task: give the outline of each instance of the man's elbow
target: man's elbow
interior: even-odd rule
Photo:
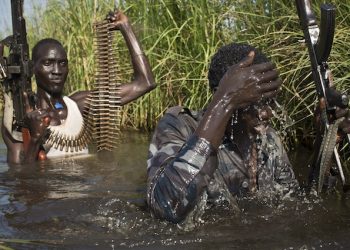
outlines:
[[[150,82],[152,81],[143,80],[141,84],[136,84],[133,89],[133,92],[136,97],[135,99],[140,97],[153,90],[157,86],[155,82],[154,81]]]
[[[149,83],[149,91],[155,89],[157,86],[156,82],[154,81],[150,82]]]
[[[156,84],[155,80],[152,78],[150,79],[144,79],[143,89],[144,93],[150,92],[151,90],[155,89],[157,85]]]
[[[135,86],[138,86],[140,89],[140,91],[145,93],[150,91],[157,87],[155,79],[152,73],[153,72],[147,72],[147,73],[136,75],[135,79],[136,79],[137,83],[138,82],[140,83]]]

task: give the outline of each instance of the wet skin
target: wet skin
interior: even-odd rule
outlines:
[[[3,137],[8,149],[8,162],[17,164],[25,162],[29,163],[36,160],[41,145],[45,136],[48,125],[59,125],[67,116],[67,108],[63,100],[63,92],[64,86],[68,73],[68,63],[66,51],[59,43],[49,42],[41,44],[36,56],[33,55],[34,67],[34,73],[38,87],[37,92],[37,109],[27,113],[26,119],[31,135],[30,148],[30,152],[24,152],[22,143],[14,140],[8,132],[2,129]],[[120,86],[120,94],[121,106],[134,100],[155,88],[156,87],[152,71],[147,58],[143,53],[142,49],[133,31],[127,16],[121,11],[110,12],[107,18],[112,24],[114,30],[119,30],[123,36],[130,53],[131,61],[134,70],[131,82]],[[85,101],[90,92],[88,91],[79,91],[69,97],[76,102],[80,111],[83,112],[85,105]],[[54,106],[58,101],[63,107],[58,109]]]
[[[227,127],[230,124],[231,118],[235,111],[244,109],[253,104],[257,103],[263,99],[267,99],[275,97],[282,82],[279,78],[277,71],[273,63],[265,63],[252,65],[254,58],[254,52],[252,52],[239,63],[230,67],[221,80],[205,113],[203,118],[195,132],[197,136],[205,139],[210,142],[214,149],[217,149],[221,142]]]
[[[257,135],[263,133],[267,128],[269,119],[272,117],[272,110],[270,106],[271,102],[266,105],[266,100],[272,100],[277,94],[282,83],[273,63],[264,63],[252,65],[254,57],[254,52],[252,52],[239,63],[230,67],[221,80],[218,86],[215,90],[212,101],[210,102],[200,123],[194,134],[208,141],[214,150],[218,148],[222,141],[225,133],[229,138],[233,134],[233,139],[245,161],[249,161],[251,155],[246,153],[256,150],[255,139]],[[232,116],[238,112],[237,122],[231,125]],[[350,125],[349,121],[346,125]],[[346,131],[342,126],[342,130]]]
[[[252,136],[254,135],[263,133],[265,129],[269,126],[269,121],[273,116],[273,108],[275,108],[274,102],[271,98],[271,100],[260,102],[257,104],[249,105],[246,109],[238,111],[238,117],[236,125],[241,125],[242,128],[245,129],[245,132]],[[237,128],[233,127],[232,130],[240,130]]]
[[[34,65],[34,72],[38,88],[37,92],[38,100],[38,108],[43,112],[45,111],[50,119],[50,125],[60,125],[62,120],[66,119],[67,115],[67,108],[63,100],[63,89],[68,73],[68,62],[67,55],[63,47],[56,44],[44,44],[42,47],[38,55],[38,59]],[[57,109],[54,107],[54,103],[60,103],[63,108]],[[39,131],[39,133],[43,133],[43,131]]]
[[[64,86],[68,73],[68,62],[67,55],[64,48],[50,44],[49,44],[40,51],[39,57],[40,59],[35,63],[34,68],[34,72],[38,87],[53,96],[58,95],[58,96],[62,95],[63,90]]]
[[[266,106],[266,100],[271,100],[278,94],[282,82],[274,65],[270,62],[252,65],[254,57],[254,52],[251,52],[247,57],[237,64],[230,67],[224,75],[214,93],[212,101],[209,104],[203,118],[196,131],[196,135],[207,140],[216,150],[222,141],[225,131],[231,131],[239,137],[243,134],[244,140],[261,132],[261,128],[268,126],[268,121],[272,116],[271,101]],[[232,116],[237,110],[239,115],[238,120],[231,129],[230,127]],[[347,125],[342,124],[341,129],[344,131],[349,131],[350,124],[347,118]],[[336,117],[341,116],[343,112],[337,108]],[[239,145],[240,139],[236,139]]]

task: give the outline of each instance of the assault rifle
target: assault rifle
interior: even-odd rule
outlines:
[[[318,192],[321,193],[324,182],[324,179],[330,170],[330,166],[332,161],[332,157],[334,156],[344,189],[346,182],[338,151],[336,147],[337,131],[341,119],[334,119],[336,107],[344,108],[348,108],[348,96],[336,94],[332,89],[332,76],[327,61],[331,51],[332,47],[335,30],[335,7],[330,4],[321,4],[321,19],[320,28],[318,27],[314,13],[312,12],[310,0],[296,0],[296,4],[299,18],[304,33],[305,41],[307,45],[311,64],[313,78],[316,86],[317,95],[319,99],[323,98],[326,106],[321,118],[325,128],[325,132],[315,166],[319,166],[318,181]],[[328,118],[333,117],[333,119]]]
[[[25,20],[23,17],[23,0],[11,0],[12,24],[12,28],[13,34],[0,42],[0,81],[2,81],[4,92],[12,102],[13,114],[10,114],[11,118],[6,119],[12,121],[12,124],[8,124],[7,128],[14,138],[23,142],[26,151],[26,145],[29,140],[29,131],[24,121],[26,113],[34,109],[35,103],[35,96],[32,90],[31,84],[32,70],[32,63],[29,57],[29,49],[27,39]],[[8,57],[3,57],[3,53],[4,45],[9,48]]]

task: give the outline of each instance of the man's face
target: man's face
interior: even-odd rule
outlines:
[[[256,134],[259,133],[259,134],[266,130],[269,124],[269,121],[273,116],[272,110],[274,106],[272,102],[268,103],[266,103],[254,105],[250,105],[249,107],[244,110],[241,111],[240,114],[241,121],[243,122],[249,132]]]
[[[54,44],[47,44],[40,47],[40,51],[34,66],[34,72],[36,80],[38,87],[42,89],[51,95],[61,95],[63,91],[64,84],[66,80],[68,73],[68,64],[67,55],[65,51],[61,46]]]

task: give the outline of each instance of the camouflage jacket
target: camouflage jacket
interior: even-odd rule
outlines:
[[[233,143],[228,138],[224,138],[223,142],[217,151],[205,157],[197,153],[193,149],[192,136],[204,112],[196,112],[180,107],[174,107],[169,109],[159,123],[154,133],[149,149],[149,154],[147,164],[148,175],[147,188],[147,201],[152,213],[157,217],[177,223],[183,221],[190,212],[205,198],[205,202],[216,202],[225,200],[233,203],[233,197],[247,195],[250,178],[246,167],[240,155],[235,152]],[[261,148],[258,158],[256,182],[259,192],[270,192],[277,187],[281,192],[286,192],[298,186],[296,179],[287,155],[279,137],[273,129],[269,128],[266,133],[265,143],[260,143]]]

